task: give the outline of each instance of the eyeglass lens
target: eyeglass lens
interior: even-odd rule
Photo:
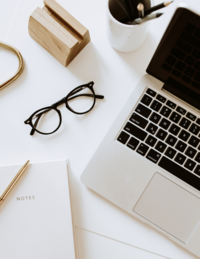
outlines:
[[[46,134],[51,133],[57,129],[60,123],[60,119],[59,115],[57,111],[53,109],[49,109],[45,108],[46,109],[41,110],[34,114],[34,115],[32,118],[32,124],[36,130],[37,129],[40,133],[41,132]]]
[[[72,94],[68,99],[67,102],[70,108],[74,111],[78,113],[83,113],[89,111],[92,107],[94,103],[94,95],[90,88],[86,87],[85,86],[83,90],[82,88],[84,87],[80,87],[80,91],[75,90],[77,91],[76,92],[73,96],[73,91]]]

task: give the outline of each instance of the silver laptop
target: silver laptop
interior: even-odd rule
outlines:
[[[175,12],[147,69],[148,74],[144,75],[134,89],[132,94],[85,169],[81,177],[82,182],[90,188],[129,213],[168,237],[183,247],[200,257],[200,131],[200,16],[186,8],[178,7]]]

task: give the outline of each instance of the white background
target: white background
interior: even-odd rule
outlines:
[[[25,61],[25,70],[19,79],[0,92],[0,165],[24,163],[29,158],[31,162],[48,160],[67,157],[70,161],[70,168],[75,224],[80,221],[80,214],[87,215],[82,205],[87,202],[82,196],[82,187],[80,181],[80,175],[125,103],[137,82],[144,73],[169,20],[170,13],[173,9],[173,5],[163,10],[166,14],[157,20],[151,22],[149,33],[144,44],[138,51],[131,53],[121,53],[114,50],[110,47],[106,37],[105,20],[106,0],[72,0],[58,1],[90,31],[91,41],[66,69],[28,35],[28,18],[35,8],[44,6],[41,0],[30,1],[16,0],[0,0],[0,40],[13,44],[21,51]],[[95,108],[88,115],[77,116],[62,106],[61,110],[63,121],[61,128],[54,135],[46,136],[37,134],[30,136],[30,127],[23,123],[35,110],[52,104],[65,96],[75,87],[90,81],[95,81],[94,88],[96,93],[104,95],[106,99],[97,101]],[[126,258],[136,255],[134,247],[123,244],[113,243],[109,245],[106,239],[91,232],[86,232],[80,228],[76,228],[79,246],[79,259],[88,258],[123,258],[123,255],[127,254]],[[14,72],[17,66],[17,59],[8,52],[0,49],[0,82]],[[173,244],[174,249],[178,252],[179,258],[196,258],[184,250]],[[100,200],[115,211],[120,210],[113,205],[94,195],[96,201]],[[197,9],[200,9],[198,0],[186,0],[194,6],[198,3]],[[171,250],[166,248],[162,254],[169,258]],[[129,222],[133,219],[121,210],[120,211]],[[141,258],[158,258],[156,254],[152,257],[143,254]],[[154,233],[153,229],[148,229],[149,233]],[[166,240],[167,246],[172,242]],[[160,235],[161,240],[166,239]],[[156,4],[163,1],[155,1]],[[117,223],[123,225],[123,221]],[[99,250],[97,254],[93,251]],[[138,254],[136,258],[140,258]]]

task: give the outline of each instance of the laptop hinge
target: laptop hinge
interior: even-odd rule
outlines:
[[[190,89],[184,85],[173,79],[174,78],[169,77],[163,86],[162,90],[169,93],[171,95],[191,108],[198,112],[200,112],[200,95]]]

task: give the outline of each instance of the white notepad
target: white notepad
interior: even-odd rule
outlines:
[[[75,252],[72,220],[68,181],[67,164],[67,160],[30,164],[24,174],[14,188],[0,207],[0,258],[5,259],[53,259],[57,258],[62,259],[75,259]],[[5,189],[22,165],[10,166],[0,167],[0,196]]]

